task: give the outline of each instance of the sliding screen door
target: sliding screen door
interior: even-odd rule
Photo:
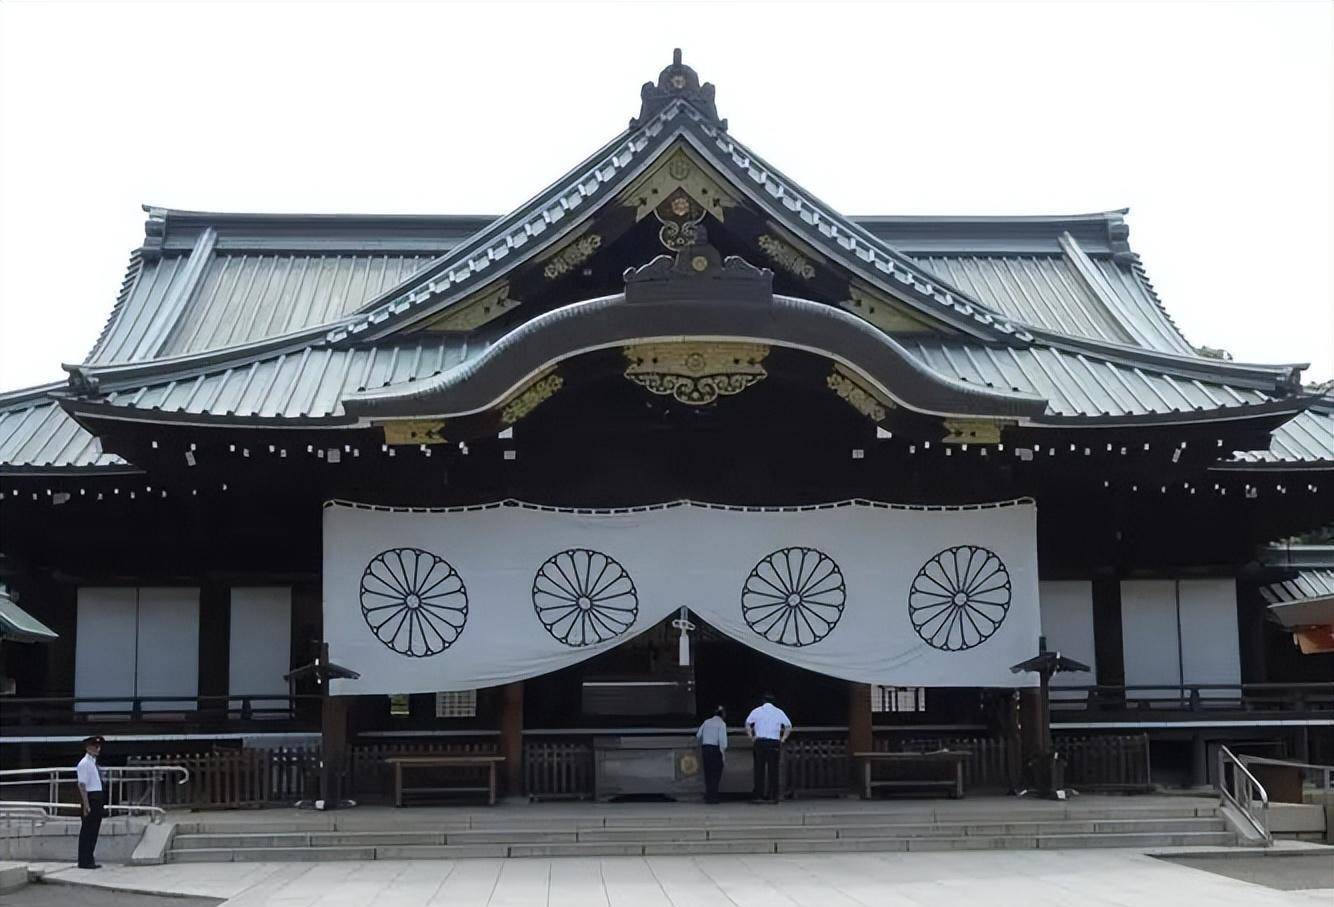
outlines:
[[[287,704],[288,685],[283,676],[290,671],[291,625],[291,587],[235,587],[231,591],[229,668],[229,693],[234,696],[281,695],[283,700],[253,700],[252,707],[259,709],[285,708]],[[233,699],[232,708],[240,708],[241,702]]]
[[[75,663],[75,694],[76,698],[120,696],[133,696],[135,692],[138,589],[115,587],[83,587],[78,590]],[[131,709],[129,700],[100,703],[92,702],[76,702],[77,711],[119,711]]]
[[[139,588],[139,611],[137,677],[138,696],[193,697],[198,695],[199,617],[199,590],[195,588]],[[143,705],[144,711],[191,711],[198,707],[196,702],[153,701],[145,698]]]
[[[138,696],[145,711],[192,711],[197,707],[199,636],[199,589],[186,588],[85,587],[78,590],[76,644],[75,697],[79,697]],[[77,703],[78,711],[125,711],[133,705],[128,701]],[[152,697],[190,697],[187,701],[152,701]]]

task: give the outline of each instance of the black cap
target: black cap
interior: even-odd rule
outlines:
[[[105,742],[103,737],[99,735],[96,735],[85,738],[82,743],[86,747],[91,745],[102,746]]]

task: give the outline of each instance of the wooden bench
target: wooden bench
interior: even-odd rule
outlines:
[[[451,793],[486,793],[488,805],[494,805],[496,798],[496,781],[497,765],[505,761],[505,757],[492,755],[447,755],[443,756],[410,756],[388,757],[383,761],[394,766],[395,807],[402,807],[404,794]],[[404,787],[404,768],[422,769],[435,768],[486,768],[488,772],[488,785],[484,787],[460,785],[450,786],[428,786]]]
[[[860,764],[862,777],[862,799],[870,799],[875,788],[900,788],[943,787],[948,789],[951,797],[957,799],[963,797],[963,764],[970,754],[959,751],[940,750],[935,752],[857,752],[852,755]],[[876,780],[873,775],[873,766],[878,763],[895,765],[906,764],[953,764],[952,778],[926,779],[904,779]]]

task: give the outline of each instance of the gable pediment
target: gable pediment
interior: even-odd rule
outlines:
[[[990,339],[992,332],[970,314],[961,328],[958,311],[946,317],[912,296],[928,285],[924,278],[886,280],[881,273],[835,244],[783,205],[767,210],[737,173],[725,170],[702,149],[699,135],[680,130],[641,160],[640,168],[584,212],[579,220],[567,216],[561,228],[549,230],[548,241],[518,254],[510,253],[503,273],[467,292],[442,295],[417,307],[420,314],[399,329],[470,333],[507,317],[512,325],[558,306],[621,291],[621,274],[687,242],[696,228],[703,228],[720,251],[775,270],[778,292],[838,306],[890,333],[966,333],[972,328]]]

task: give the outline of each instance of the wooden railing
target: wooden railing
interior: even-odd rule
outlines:
[[[846,738],[814,738],[793,736],[783,748],[784,775],[787,789],[792,796],[833,795],[841,794],[848,789],[849,777],[848,747]]]
[[[591,741],[550,741],[532,740],[524,743],[524,773],[526,794],[533,800],[560,799],[586,799],[593,797],[594,783],[593,747]]]
[[[185,784],[166,786],[162,792],[162,805],[196,809],[256,807],[274,803],[292,803],[315,794],[318,787],[319,750],[304,748],[227,750],[203,753],[131,756],[128,761],[131,766],[176,765],[188,769],[191,775]]]
[[[1072,787],[1085,790],[1110,789],[1136,790],[1151,788],[1149,743],[1147,734],[1089,736],[1055,735],[1053,741],[1056,750],[1066,761],[1065,780]]]
[[[268,730],[318,729],[319,704],[323,697],[313,694],[270,694],[264,695],[159,696],[41,697],[3,697],[3,726],[7,735],[45,734],[55,727],[76,728],[84,732],[94,727],[114,728],[132,722],[136,724],[169,724],[178,731],[253,728]]]

